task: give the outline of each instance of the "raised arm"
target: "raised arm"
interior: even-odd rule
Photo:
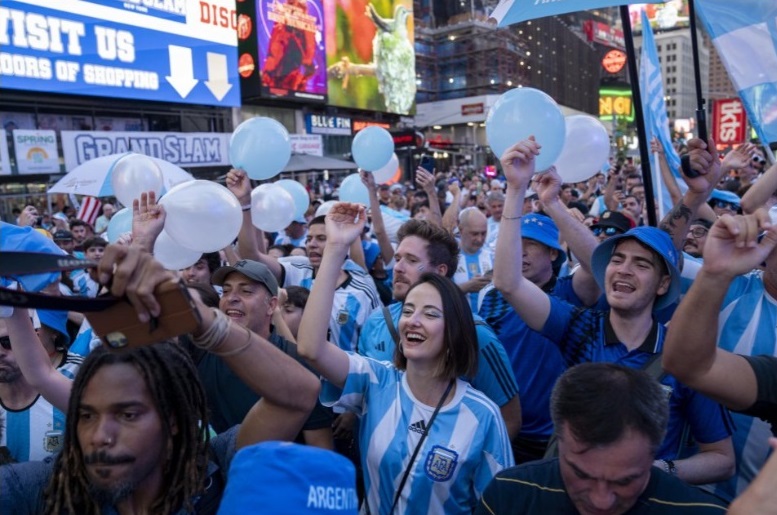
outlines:
[[[507,183],[507,188],[500,230],[494,260],[494,286],[499,290],[529,327],[536,330],[542,329],[550,313],[550,303],[547,295],[537,286],[523,276],[521,263],[523,252],[521,233],[523,202],[526,190],[534,172],[535,156],[539,155],[540,147],[532,136],[530,139],[520,142],[506,150],[500,159]]]
[[[731,408],[739,410],[750,407],[756,401],[757,387],[754,372],[745,359],[717,347],[717,332],[720,309],[729,286],[736,276],[750,271],[764,261],[777,244],[777,230],[769,225],[768,214],[764,209],[754,214],[732,217],[726,214],[714,224],[709,233],[705,247],[704,262],[690,289],[673,315],[664,346],[663,357],[663,367],[685,384]],[[762,229],[767,229],[763,239],[758,243],[758,235]]]
[[[238,237],[239,256],[243,259],[255,260],[265,264],[280,282],[282,272],[282,267],[276,259],[266,254],[263,239],[253,224],[250,210],[243,210],[243,220]],[[250,180],[244,170],[231,169],[226,176],[226,186],[235,195],[242,206],[248,206],[251,202],[251,187]]]
[[[321,263],[300,323],[297,340],[299,354],[303,357],[330,382],[339,387],[343,386],[349,370],[349,359],[346,353],[335,344],[328,342],[326,338],[338,276],[350,245],[355,239],[359,238],[366,222],[366,210],[362,205],[350,203],[336,203],[326,217],[326,233],[327,239]]]
[[[427,193],[431,214],[430,222],[442,227],[442,214],[438,196],[437,195],[435,180],[433,173],[419,166],[416,171],[416,183]]]
[[[5,320],[13,351],[14,356],[26,381],[49,402],[62,412],[66,413],[72,385],[72,381],[56,370],[33,327],[31,320],[26,309],[15,308],[11,317]]]
[[[572,215],[567,207],[560,201],[559,194],[562,181],[555,168],[555,166],[540,175],[534,187],[542,204],[544,212],[553,219],[559,230],[561,238],[565,241],[580,263],[580,269],[574,273],[572,280],[574,291],[585,305],[591,305],[595,303],[600,295],[601,291],[591,271],[591,259],[594,248],[598,245],[598,241],[590,229]]]
[[[372,230],[376,237],[379,245],[383,262],[385,264],[389,263],[393,258],[394,252],[390,239],[386,231],[382,213],[377,195],[377,190],[373,173],[363,171],[359,172],[363,183],[367,189],[370,201],[370,212],[372,220]]]
[[[742,198],[741,202],[741,206],[744,213],[753,213],[758,209],[767,205],[767,203],[777,190],[777,163],[775,163],[750,187]],[[755,149],[754,145],[738,149],[728,154],[724,160],[724,165],[733,153],[740,166],[734,166],[732,163],[732,168],[740,168],[746,166],[752,158],[752,153]]]
[[[453,200],[446,210],[442,218],[442,225],[449,233],[453,234],[458,224],[458,219],[461,208],[461,189],[457,180],[448,185],[448,190],[453,194]]]
[[[711,139],[706,143],[695,137],[688,142],[691,167],[700,174],[695,178],[684,177],[688,189],[681,199],[659,223],[659,227],[671,236],[675,248],[681,251],[691,223],[696,218],[696,214],[700,206],[704,205],[710,194],[719,180],[722,172],[720,161],[716,152],[710,153],[709,149],[715,149],[715,142]]]
[[[297,434],[315,405],[320,386],[317,378],[298,363],[265,339],[243,327],[230,322],[222,312],[207,308],[195,300],[201,319],[200,325],[192,334],[194,344],[221,357],[239,378],[262,398],[259,407],[254,407],[245,418],[238,435],[238,447],[266,439],[291,439]],[[174,275],[168,271],[149,254],[136,247],[120,247],[112,245],[107,248],[98,268],[101,282],[105,283],[112,278],[111,293],[119,297],[126,296],[138,312],[139,320],[144,323],[152,316],[160,315],[160,307],[153,293],[159,284],[173,279]],[[272,419],[263,419],[261,413],[274,415]]]
[[[669,167],[664,148],[657,138],[653,137],[650,142],[651,150],[651,154],[658,154],[659,167],[662,180],[668,191],[672,201],[672,205],[678,204],[682,197],[682,193],[678,185],[675,177],[672,173]]]

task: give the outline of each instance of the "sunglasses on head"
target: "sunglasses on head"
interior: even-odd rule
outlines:
[[[713,201],[713,208],[725,209],[728,209],[736,211],[739,208],[733,203],[721,200],[717,200]]]
[[[4,337],[0,337],[0,347],[7,351],[11,350],[11,341],[9,336],[2,336]]]
[[[615,227],[593,227],[592,230],[594,235],[597,236],[601,235],[603,233],[608,237],[624,233],[621,230]]]
[[[690,229],[689,232],[694,238],[701,238],[705,236],[709,231],[708,229],[701,227],[695,227],[697,228]]]

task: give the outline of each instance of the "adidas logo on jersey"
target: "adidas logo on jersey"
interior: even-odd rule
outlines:
[[[424,420],[423,419],[411,424],[408,426],[408,430],[421,434],[423,434],[426,429],[426,425]]]

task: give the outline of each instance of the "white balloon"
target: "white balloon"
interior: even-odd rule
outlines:
[[[180,245],[173,240],[164,229],[157,238],[154,245],[153,254],[156,259],[169,270],[180,270],[188,267],[197,262],[200,258],[202,253],[200,251],[188,249]]]
[[[574,115],[566,117],[566,134],[564,146],[558,158],[554,164],[564,183],[574,183],[584,181],[598,173],[608,160],[610,152],[610,140],[606,129],[600,121],[594,117],[583,115]]]
[[[334,200],[330,200],[323,203],[318,207],[315,213],[315,217],[324,216],[330,211],[333,205],[338,202]]]
[[[399,166],[399,162],[396,153],[393,153],[388,163],[383,167],[373,172],[374,177],[376,184],[382,184],[387,182],[393,178],[396,173]]]
[[[146,155],[132,153],[119,159],[113,166],[110,172],[113,193],[122,205],[131,207],[134,199],[139,198],[141,193],[145,192],[154,191],[158,198],[164,185],[163,176],[159,166]]]
[[[251,216],[253,225],[266,232],[277,232],[283,230],[293,221],[295,213],[295,207],[294,200],[291,194],[283,188],[271,183],[261,185],[253,190],[251,194]]]
[[[162,197],[159,203],[164,206],[166,213],[165,230],[174,241],[183,247],[203,253],[219,251],[229,245],[236,239],[242,224],[242,211],[239,201],[227,188],[214,182],[203,180],[197,180],[178,184]]]

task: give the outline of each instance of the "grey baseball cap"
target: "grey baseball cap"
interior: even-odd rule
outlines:
[[[240,260],[233,266],[227,266],[221,267],[214,272],[211,278],[212,284],[222,286],[227,276],[233,272],[237,272],[255,281],[264,285],[273,296],[277,296],[279,287],[276,278],[266,265],[257,261],[249,260]]]

